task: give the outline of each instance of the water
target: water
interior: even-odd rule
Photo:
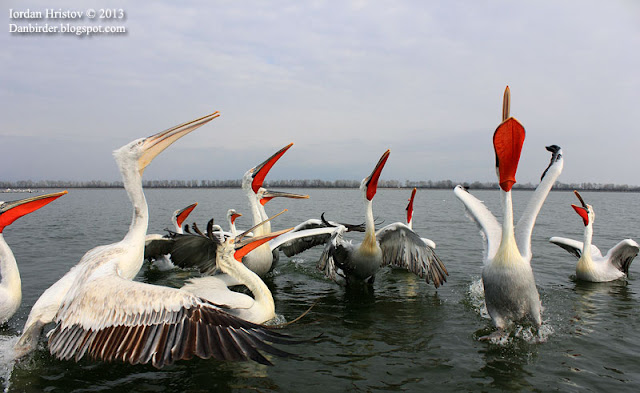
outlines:
[[[70,190],[69,194],[7,228],[4,235],[17,257],[23,280],[23,303],[17,314],[0,330],[0,380],[8,391],[61,392],[104,391],[172,392],[177,391],[239,391],[298,392],[310,389],[326,391],[550,391],[637,391],[640,387],[640,262],[633,262],[629,280],[598,284],[577,283],[572,279],[577,261],[562,249],[547,242],[551,235],[582,239],[583,223],[569,205],[577,202],[571,192],[551,192],[534,227],[532,264],[543,305],[543,343],[532,340],[527,326],[499,344],[477,340],[493,331],[490,320],[483,311],[481,293],[482,239],[452,191],[418,190],[415,203],[414,230],[438,243],[436,251],[450,272],[449,281],[437,290],[407,272],[388,269],[380,272],[371,291],[342,289],[314,269],[322,248],[313,249],[291,259],[282,255],[274,273],[265,280],[275,296],[276,312],[291,321],[316,302],[310,314],[284,331],[299,338],[321,337],[312,342],[284,348],[299,355],[299,359],[271,359],[276,366],[268,367],[252,363],[223,363],[213,360],[193,359],[159,370],[152,367],[113,363],[57,361],[48,353],[44,339],[34,354],[14,365],[8,351],[22,327],[30,309],[40,294],[77,262],[88,248],[121,240],[131,219],[131,206],[123,190]],[[160,233],[170,225],[170,213],[193,202],[200,202],[188,222],[195,220],[203,227],[212,215],[223,227],[227,208],[233,207],[246,214],[236,222],[241,229],[250,225],[247,203],[240,190],[150,190],[146,191],[150,209],[149,233]],[[286,207],[289,211],[275,220],[274,229],[283,229],[326,212],[326,218],[359,224],[364,218],[359,190],[290,190],[311,194],[311,200],[274,200],[266,206],[271,215]],[[594,241],[604,252],[623,238],[638,238],[640,229],[633,213],[640,204],[640,194],[584,192],[583,196],[596,210]],[[374,198],[374,214],[386,224],[404,219],[409,190],[382,190]],[[137,279],[176,287],[195,273],[172,270],[164,273],[144,266]],[[473,194],[484,200],[493,212],[500,212],[498,191],[477,191]],[[517,219],[531,193],[515,191],[513,197]],[[22,198],[25,194],[1,194],[0,198],[7,200]]]

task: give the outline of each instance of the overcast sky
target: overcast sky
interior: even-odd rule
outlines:
[[[527,134],[517,176],[518,181],[536,183],[551,158],[543,146],[555,143],[563,148],[566,165],[559,181],[640,185],[640,2],[631,0],[519,1],[159,1],[45,1],[3,1],[5,33],[0,35],[0,177],[4,180],[119,180],[119,174],[110,152],[126,143],[217,110],[222,116],[181,140],[156,159],[144,174],[146,179],[235,179],[290,141],[295,144],[274,168],[268,179],[361,179],[368,175],[384,150],[392,149],[382,179],[414,180],[495,181],[492,135],[500,120],[503,89],[509,84],[512,94],[511,114],[524,124]],[[50,8],[68,10],[123,8],[127,20],[10,20],[9,9],[40,11]],[[55,34],[9,34],[9,24],[123,25],[128,34],[83,37]]]

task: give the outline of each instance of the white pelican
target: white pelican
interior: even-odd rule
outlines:
[[[581,202],[581,206],[571,205],[578,214],[582,217],[585,228],[584,233],[584,243],[574,240],[561,237],[552,237],[549,241],[563,248],[572,254],[579,258],[576,268],[576,278],[580,280],[594,282],[605,282],[622,278],[627,276],[630,265],[639,252],[640,247],[637,242],[631,239],[626,239],[621,241],[611,249],[603,257],[600,250],[594,245],[592,245],[593,227],[593,223],[595,219],[595,214],[591,205],[586,204],[578,192],[574,191],[575,194]]]
[[[515,175],[525,135],[524,129],[518,120],[509,116],[510,93],[507,85],[504,96],[503,111],[503,121],[495,131],[493,140],[496,157],[496,169],[499,179],[503,204],[503,220],[502,227],[484,204],[458,185],[454,190],[455,195],[460,199],[473,219],[479,226],[485,240],[485,251],[482,278],[487,309],[496,327],[502,331],[510,322],[529,319],[537,326],[541,325],[541,304],[530,263],[532,257],[531,248],[531,235],[538,213],[552,186],[564,167],[561,148],[554,145],[546,148],[553,153],[550,162],[514,231],[511,188],[515,182]]]
[[[415,195],[417,190],[414,186],[411,195],[408,201],[409,202],[406,208],[407,214],[407,222],[406,226],[413,231],[412,225],[413,221],[413,206]],[[436,247],[436,243],[428,238],[420,238],[423,242],[433,249],[437,248]]]
[[[16,353],[21,356],[34,348],[40,331],[47,322],[54,322],[56,327],[48,334],[50,352],[58,358],[79,360],[86,354],[93,358],[107,361],[117,359],[133,364],[150,362],[157,367],[194,356],[230,360],[250,359],[263,363],[270,363],[257,349],[277,354],[282,352],[261,341],[265,339],[275,342],[281,336],[262,327],[242,320],[228,314],[219,307],[181,290],[131,281],[142,265],[145,235],[148,223],[148,209],[142,187],[141,177],[145,168],[160,152],[181,137],[219,116],[215,113],[146,138],[136,140],[115,151],[114,155],[121,172],[125,188],[133,205],[133,218],[128,232],[122,241],[110,245],[97,247],[87,252],[78,264],[41,296],[32,309],[21,337],[16,345]]]
[[[62,192],[46,194],[14,201],[0,202],[0,274],[2,278],[0,282],[0,325],[8,321],[15,313],[19,307],[22,299],[21,284],[21,280],[16,260],[13,253],[4,239],[3,232],[5,228],[10,225],[19,218],[35,211],[63,195],[67,194],[67,190]]]
[[[331,236],[330,241],[326,244],[318,264],[318,269],[324,272],[327,277],[341,284],[348,284],[352,282],[366,282],[372,285],[376,273],[382,265],[391,265],[404,268],[431,282],[437,287],[446,281],[447,270],[433,250],[429,247],[412,231],[403,224],[399,225],[392,224],[382,229],[376,233],[372,205],[372,200],[377,190],[378,179],[390,153],[388,149],[381,157],[370,176],[362,180],[360,188],[363,194],[365,207],[365,236],[362,243],[355,245],[343,239],[343,233],[347,231],[346,227],[341,225],[336,228]]]

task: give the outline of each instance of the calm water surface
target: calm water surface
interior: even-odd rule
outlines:
[[[572,278],[577,260],[547,240],[554,235],[582,239],[584,226],[569,204],[577,202],[571,192],[551,192],[541,212],[533,234],[533,267],[544,308],[542,333],[547,342],[531,341],[528,327],[516,328],[512,338],[499,344],[478,341],[478,337],[491,333],[491,322],[483,312],[481,292],[482,238],[451,191],[418,190],[415,202],[414,230],[438,243],[436,251],[450,272],[448,282],[437,290],[407,272],[388,269],[380,272],[371,291],[347,290],[325,279],[315,268],[322,248],[313,249],[291,259],[281,255],[279,264],[266,281],[274,295],[277,313],[291,321],[316,302],[310,314],[284,331],[299,338],[321,337],[315,342],[284,348],[299,355],[299,359],[271,359],[276,366],[268,367],[252,363],[223,363],[213,360],[193,359],[159,370],[149,366],[59,361],[49,355],[43,338],[38,351],[16,364],[9,359],[9,351],[39,295],[72,267],[92,247],[121,240],[131,219],[131,206],[124,190],[72,190],[63,198],[10,226],[4,234],[17,258],[23,280],[23,301],[20,310],[0,331],[0,381],[7,391],[60,392],[106,391],[166,392],[243,391],[301,392],[308,388],[314,391],[551,391],[640,391],[640,261],[632,264],[629,280],[599,284],[576,283]],[[241,228],[251,225],[247,204],[241,190],[151,190],[146,191],[151,216],[148,233],[162,233],[170,224],[170,213],[193,202],[200,203],[188,219],[204,225],[213,216],[223,227],[227,208],[233,207],[246,215],[237,220]],[[272,226],[276,229],[286,228],[326,212],[326,218],[355,223],[363,222],[363,206],[359,190],[288,190],[311,194],[311,200],[273,201],[267,207],[270,214],[289,208]],[[596,211],[594,241],[604,252],[623,238],[640,238],[640,227],[634,213],[640,205],[640,193],[582,193]],[[374,215],[385,224],[403,220],[410,190],[382,190],[374,198]],[[176,287],[196,272],[162,271],[145,265],[136,279]],[[498,191],[475,191],[496,215],[500,213]],[[532,193],[517,190],[514,194],[516,220]],[[22,199],[25,194],[0,194],[0,200]]]

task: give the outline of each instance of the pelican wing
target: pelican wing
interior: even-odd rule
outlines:
[[[627,274],[631,263],[638,254],[640,247],[637,242],[631,239],[624,239],[608,251],[604,258],[619,270]]]
[[[564,249],[574,256],[578,259],[581,257],[583,248],[584,247],[583,242],[575,240],[562,237],[553,237],[548,240],[552,243]],[[601,252],[596,245],[591,245],[591,255],[597,257],[601,257]]]
[[[299,254],[308,249],[318,245],[326,244],[331,237],[336,228],[319,225],[305,227],[301,224],[289,232],[279,236],[269,242],[270,247],[273,251],[278,248],[288,257]],[[318,220],[309,220],[303,224],[310,222],[311,221],[320,221]]]
[[[157,259],[161,257],[170,253],[173,246],[173,240],[167,237],[156,234],[147,235],[145,241],[144,259],[146,260]]]
[[[468,214],[474,222],[478,225],[485,240],[485,263],[492,258],[496,253],[500,244],[502,233],[502,229],[495,217],[482,202],[465,190],[462,186],[459,185],[454,188],[454,194],[464,205]]]
[[[560,148],[554,145],[557,150],[554,150],[552,156],[549,166],[545,169],[540,182],[530,199],[521,217],[517,223],[515,229],[515,239],[521,254],[523,258],[530,260],[532,256],[531,247],[531,238],[533,229],[539,212],[547,196],[556,180],[561,173],[563,168],[563,161],[562,152]],[[552,147],[547,147],[547,150],[552,151]]]
[[[195,268],[204,274],[211,274],[217,269],[216,260],[216,256],[218,241],[208,237],[195,234],[172,234],[172,246],[170,247],[171,261],[177,266],[183,268]]]
[[[416,233],[403,223],[398,222],[385,226],[375,234],[383,253],[383,265],[391,265],[404,268],[417,275],[422,278],[425,278],[427,283],[432,282],[436,288],[446,281],[446,277],[448,273],[444,265],[432,248],[425,243]]]
[[[343,226],[336,227],[331,235],[330,239],[326,244],[317,266],[318,270],[322,271],[326,277],[331,279],[334,281],[338,281],[345,278],[349,268],[348,261],[353,250],[353,246],[351,243],[344,240],[343,235],[347,228]]]
[[[106,361],[119,360],[133,364],[144,364],[149,363],[158,368],[171,364],[176,360],[189,359],[195,357],[237,361],[250,359],[263,364],[271,364],[258,350],[280,356],[290,355],[264,342],[287,343],[287,337],[257,325],[229,315],[218,306],[180,290],[127,280],[115,275],[108,275],[89,281],[71,291],[74,295],[66,297],[54,321],[56,325],[48,336],[50,352],[59,359],[79,361],[85,354],[95,359]]]

